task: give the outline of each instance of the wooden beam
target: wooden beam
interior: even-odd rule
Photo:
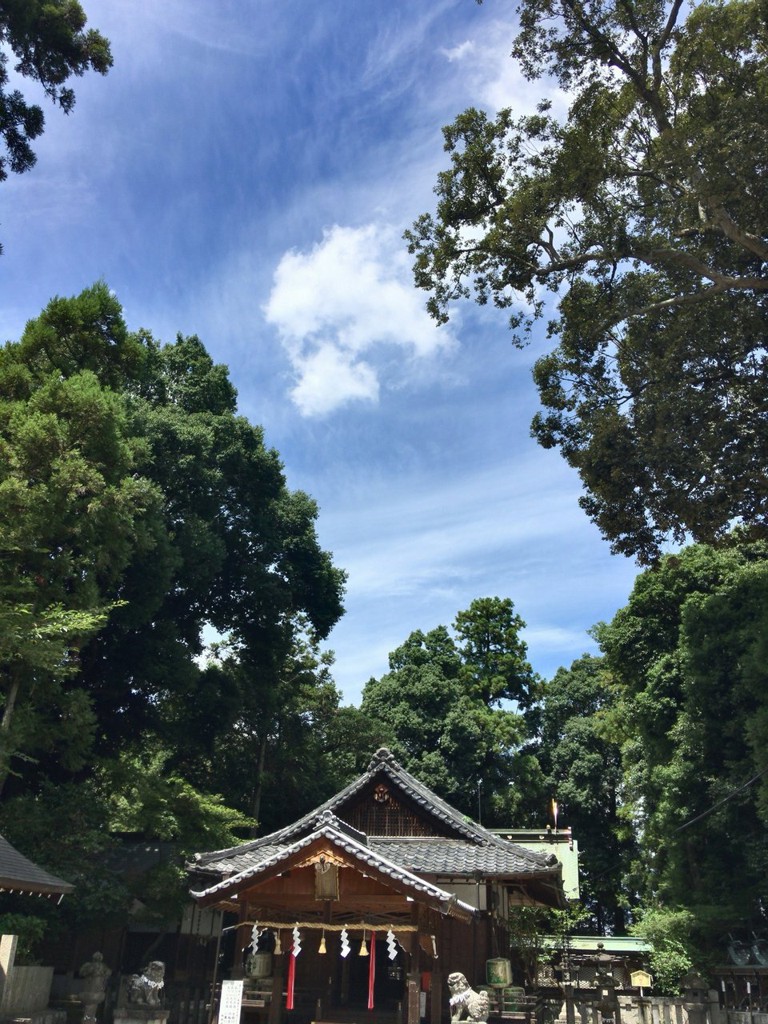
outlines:
[[[333,912],[338,908],[345,909],[354,909],[360,906],[377,906],[387,908],[401,908],[403,912],[409,911],[412,904],[401,895],[360,894],[346,895],[339,900],[329,901],[316,900],[311,896],[299,893],[293,894],[278,893],[272,894],[258,890],[252,890],[243,894],[250,905],[282,907],[291,907],[296,906],[313,907],[321,914],[327,901],[330,905]]]

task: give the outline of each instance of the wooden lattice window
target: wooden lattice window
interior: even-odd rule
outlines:
[[[341,812],[341,816],[355,828],[367,835],[394,837],[417,837],[447,834],[445,830],[436,827],[437,823],[427,820],[414,806],[407,803],[385,782],[380,781],[373,784],[362,793],[355,802]]]

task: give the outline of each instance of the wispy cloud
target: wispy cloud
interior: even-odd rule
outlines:
[[[382,22],[376,37],[367,51],[363,81],[367,87],[380,87],[383,81],[387,88],[392,88],[398,80],[402,83],[403,71],[411,82],[418,73],[418,65],[449,10],[454,4],[454,0],[434,0],[429,5],[410,7],[406,20],[388,18]]]
[[[335,226],[325,232],[321,241],[308,251],[286,251],[275,270],[272,290],[263,311],[266,319],[277,331],[293,367],[296,381],[290,395],[303,416],[322,415],[355,401],[376,402],[381,386],[408,380],[408,362],[428,360],[453,343],[451,333],[439,330],[424,310],[422,300],[413,287],[402,243],[396,231],[378,223],[358,228]]]
[[[121,42],[132,39],[143,52],[149,46],[156,45],[167,36],[175,37],[202,50],[212,50],[223,54],[253,56],[269,50],[268,25],[276,20],[267,16],[258,20],[263,23],[263,31],[244,31],[242,12],[236,4],[224,3],[210,4],[203,0],[164,0],[163,4],[152,0],[108,0],[103,15],[95,4],[91,15],[92,24]],[[258,5],[253,6],[249,28],[253,29],[258,12]]]
[[[538,625],[533,628],[526,628],[524,635],[528,647],[538,653],[545,651],[554,651],[559,653],[565,650],[580,651],[594,651],[597,645],[584,629],[569,629],[554,625]]]
[[[349,573],[348,612],[331,637],[330,644],[338,651],[337,678],[350,699],[356,699],[367,677],[386,671],[386,654],[406,639],[409,630],[447,624],[477,596],[510,596],[527,625],[524,635],[534,667],[545,676],[595,646],[586,630],[598,620],[610,616],[628,594],[636,570],[630,562],[611,559],[608,550],[596,548],[594,527],[585,519],[573,519],[579,488],[577,478],[558,461],[543,461],[531,442],[531,447],[507,461],[470,472],[464,466],[457,479],[422,479],[412,473],[348,496],[344,508],[331,510],[322,518],[323,538]]]
[[[482,22],[476,34],[442,50],[443,55],[455,68],[456,74],[460,76],[469,102],[493,112],[509,106],[518,115],[532,113],[542,99],[550,100],[556,109],[563,110],[567,104],[565,94],[552,82],[542,81],[530,82],[526,80],[516,63],[510,57],[512,42],[518,30],[516,24],[510,21],[495,20]]]

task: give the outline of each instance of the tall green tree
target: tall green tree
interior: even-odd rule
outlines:
[[[515,611],[512,599],[494,597],[474,599],[467,610],[459,612],[454,621],[457,646],[462,662],[461,676],[468,688],[488,706],[501,706],[503,701],[510,701],[523,708],[529,706],[537,694],[537,681],[527,658],[527,646],[519,634],[526,624]]]
[[[90,69],[105,75],[113,63],[109,43],[97,30],[86,28],[87,18],[80,3],[75,0],[1,0],[0,5],[0,41],[4,45],[0,54],[0,134],[3,150],[0,160],[0,180],[4,180],[10,172],[21,173],[30,169],[37,160],[30,144],[43,133],[44,113],[38,104],[28,102],[19,88],[9,88],[9,57],[13,60],[13,72],[40,84],[47,97],[65,113],[71,112],[75,103],[74,90],[67,84],[73,76],[81,76]]]
[[[765,527],[768,485],[762,454],[767,444],[765,348],[768,248],[765,103],[768,96],[768,24],[761,0],[703,0],[695,6],[639,0],[521,0],[512,56],[530,80],[552,79],[566,91],[571,103],[565,119],[555,117],[544,99],[535,115],[519,117],[509,108],[492,117],[471,108],[443,131],[452,166],[438,177],[436,214],[424,214],[407,234],[417,284],[430,292],[429,310],[443,322],[453,301],[470,295],[508,310],[518,343],[542,316],[556,347],[536,363],[534,375],[545,410],[534,418],[533,433],[544,447],[556,446],[580,474],[586,491],[581,504],[616,550],[651,562],[665,539],[713,541],[725,535],[736,518],[761,529]]]
[[[74,681],[84,643],[105,623],[109,610],[120,600],[119,585],[131,561],[141,550],[156,554],[163,537],[161,490],[140,472],[139,462],[145,458],[142,441],[133,433],[124,402],[116,392],[103,387],[93,369],[86,364],[63,374],[42,357],[47,342],[29,327],[25,344],[9,344],[0,351],[0,619],[7,625],[0,646],[4,696],[0,760],[0,786],[5,781],[14,753],[21,750],[27,757],[55,756],[69,771],[80,765],[96,728],[90,700]],[[119,307],[104,289],[97,302],[103,307],[99,316],[91,294],[81,302],[79,323],[69,323],[65,342],[76,350],[80,334],[95,331],[114,317]],[[116,369],[121,358],[114,353]]]
[[[293,622],[290,649],[274,659],[268,669],[254,664],[241,643],[218,644],[210,667],[221,673],[230,687],[228,720],[221,725],[197,770],[202,771],[208,787],[226,793],[232,805],[251,815],[260,834],[282,827],[319,803],[334,791],[328,779],[328,762],[325,750],[328,732],[339,707],[340,694],[332,678],[333,652],[321,650],[318,638],[305,618],[299,617]],[[194,742],[187,744],[193,762],[199,750]]]
[[[518,632],[524,625],[508,599],[491,598],[474,601],[468,610],[459,613],[454,624],[456,640],[444,625],[425,633],[417,630],[389,656],[390,671],[380,679],[371,679],[364,688],[361,710],[390,729],[395,737],[394,748],[408,769],[455,806],[487,824],[509,825],[509,818],[520,801],[520,791],[512,787],[535,762],[520,755],[525,734],[522,714],[511,705],[512,700],[522,704],[530,700],[539,681],[525,659],[526,651]]]
[[[723,933],[736,924],[760,924],[766,893],[764,865],[768,849],[768,764],[765,743],[768,709],[766,705],[765,635],[768,618],[768,549],[762,540],[718,550],[700,544],[663,559],[658,568],[639,576],[627,606],[597,632],[606,662],[620,691],[611,723],[623,746],[624,782],[630,816],[639,834],[639,855],[633,877],[646,910],[658,907],[693,911],[695,926],[691,941],[712,952]]]
[[[73,299],[55,299],[0,356],[0,396],[4,401],[0,474],[0,522],[10,557],[3,562],[2,595],[19,586],[36,594],[38,611],[60,604],[66,609],[83,610],[112,606],[107,625],[79,648],[77,672],[67,683],[93,715],[94,754],[114,759],[138,732],[179,736],[178,708],[188,707],[187,725],[199,735],[207,728],[186,699],[215,678],[198,667],[204,626],[234,635],[252,669],[251,682],[267,677],[291,646],[294,616],[304,614],[318,637],[325,637],[341,613],[344,576],[318,544],[315,528],[317,505],[305,494],[288,490],[278,454],[265,446],[262,431],[237,414],[236,394],[225,367],[215,365],[198,338],[178,338],[173,345],[160,345],[146,332],[128,332],[117,300],[102,283]],[[58,749],[55,757],[33,750],[39,767],[27,766],[21,789],[35,776],[55,778],[67,771]],[[40,673],[30,676],[26,705],[31,716],[42,714]]]
[[[634,893],[628,893],[625,882],[628,867],[636,853],[631,824],[623,815],[623,774],[620,742],[612,727],[610,715],[618,694],[601,658],[585,654],[567,669],[562,668],[544,685],[540,703],[529,714],[529,726],[534,737],[533,746],[542,774],[542,789],[557,804],[559,820],[571,827],[579,845],[579,866],[581,901],[590,919],[581,923],[599,934],[625,934]]]

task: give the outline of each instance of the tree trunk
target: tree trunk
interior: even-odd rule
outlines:
[[[20,680],[18,671],[11,673],[9,690],[0,727],[0,798],[10,769],[11,750],[10,745],[10,729],[20,688]]]
[[[260,740],[258,761],[256,771],[256,777],[251,813],[256,822],[253,831],[256,836],[258,833],[258,822],[263,789],[263,777],[266,758],[268,735],[269,730],[265,727]]]

